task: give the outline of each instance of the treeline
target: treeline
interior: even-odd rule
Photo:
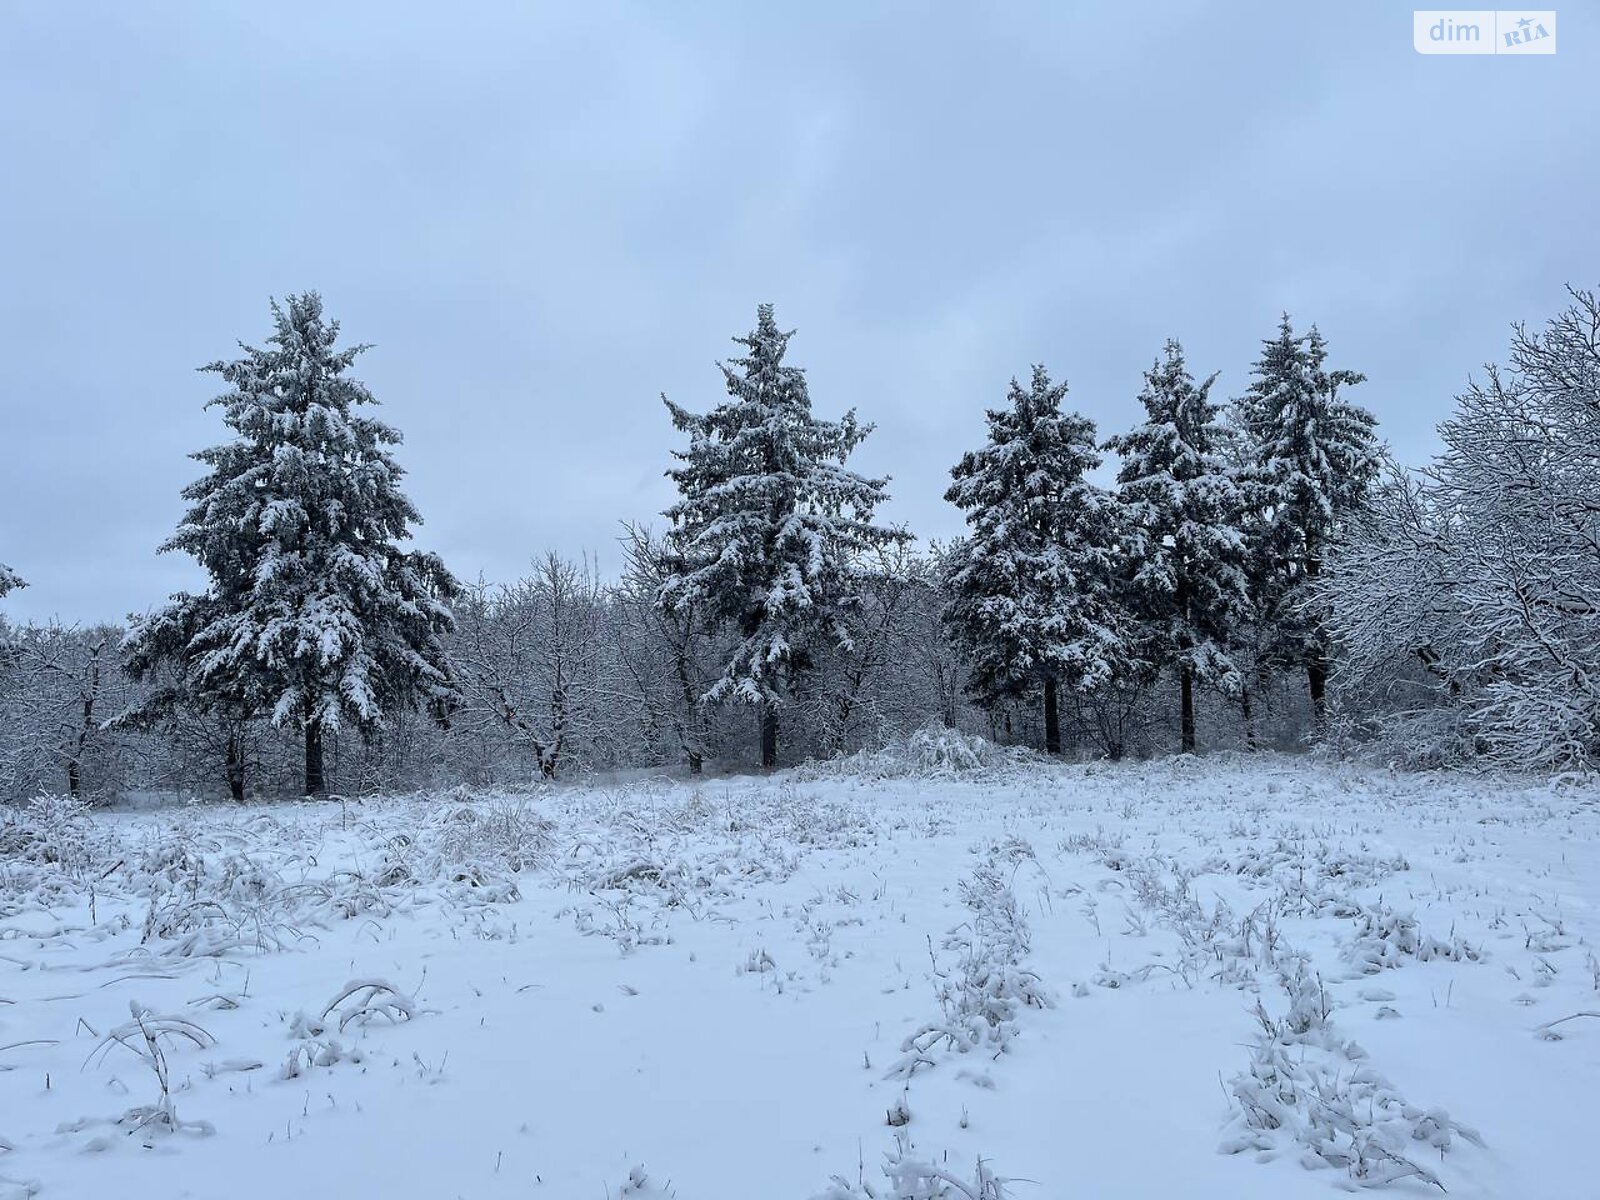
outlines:
[[[1413,475],[1393,469],[1333,555],[1331,580],[1322,593],[1343,658],[1341,684],[1345,705],[1336,734],[1376,746],[1386,757],[1424,766],[1485,759],[1523,769],[1587,770],[1600,762],[1600,302],[1593,291],[1569,289],[1569,304],[1541,328],[1515,327],[1508,366],[1490,368],[1458,398],[1455,413],[1439,427],[1445,449],[1428,468]]]
[[[847,466],[871,424],[819,418],[770,305],[722,369],[726,398],[703,413],[666,401],[681,440],[667,471],[679,494],[658,528],[627,526],[620,578],[547,554],[516,583],[465,585],[409,540],[421,517],[400,489],[399,433],[368,415],[376,398],[349,373],[357,357],[312,292],[275,305],[267,344],[208,366],[228,387],[214,402],[233,437],[194,456],[206,470],[184,493],[190,508],[164,549],[192,554],[210,583],[118,628],[0,627],[0,795],[173,791],[241,797],[509,781],[674,764],[773,764],[873,745],[932,720],[1055,753],[1099,756],[1360,740],[1417,763],[1501,755],[1551,766],[1585,765],[1593,757],[1600,684],[1593,605],[1599,598],[1600,363],[1594,298],[1585,292],[1542,334],[1518,330],[1511,367],[1461,396],[1442,460],[1417,477],[1387,461],[1370,414],[1346,398],[1363,376],[1331,365],[1324,337],[1282,319],[1237,399],[1219,400],[1170,341],[1145,375],[1137,426],[1108,438],[1067,406],[1067,388],[1039,365],[987,414],[988,440],[955,464],[946,498],[966,515],[966,536],[924,549],[877,517],[889,486]],[[1104,456],[1115,455],[1115,482],[1096,482]],[[0,567],[0,594],[24,582]]]

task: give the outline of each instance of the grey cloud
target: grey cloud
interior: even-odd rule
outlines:
[[[0,554],[34,584],[4,601],[11,616],[92,620],[148,607],[196,578],[186,561],[153,553],[177,519],[191,452],[221,436],[198,365],[264,334],[268,296],[317,286],[351,337],[376,344],[362,371],[405,436],[410,489],[428,520],[419,537],[465,576],[508,577],[546,546],[613,561],[617,521],[658,512],[671,433],[657,394],[701,407],[717,395],[715,363],[763,300],[775,301],[824,413],[855,405],[879,426],[861,465],[895,476],[892,516],[931,536],[955,533],[957,516],[940,501],[949,464],[982,434],[981,410],[1036,359],[1071,381],[1073,400],[1109,431],[1128,421],[1141,370],[1170,335],[1233,394],[1281,308],[1324,327],[1338,362],[1370,373],[1362,395],[1403,457],[1419,460],[1467,372],[1502,353],[1510,321],[1553,311],[1563,282],[1598,283],[1593,138],[1600,24],[1566,8],[1554,59],[1424,58],[1411,51],[1409,10],[1386,4],[1010,5],[992,13],[915,5],[215,6],[106,5],[12,7],[0,52],[0,143],[11,184],[1,192],[0,395],[8,444],[0,487]]]

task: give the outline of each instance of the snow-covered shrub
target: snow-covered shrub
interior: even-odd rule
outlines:
[[[164,958],[216,958],[232,952],[268,953],[284,949],[294,931],[271,915],[265,905],[231,909],[216,900],[187,898],[181,894],[169,893],[152,899],[146,915],[142,940],[146,944],[156,942]]]
[[[1363,973],[1376,974],[1387,968],[1399,967],[1407,956],[1423,962],[1439,959],[1453,961],[1481,961],[1484,952],[1453,933],[1448,942],[1424,934],[1414,915],[1398,912],[1381,903],[1362,910],[1356,919],[1355,936],[1341,947],[1341,957]]]
[[[509,902],[518,898],[517,875],[546,862],[554,840],[554,824],[537,812],[526,797],[498,795],[473,801],[465,788],[446,793],[447,804],[431,803],[420,821],[410,827],[394,831],[373,829],[377,863],[372,877],[381,888],[439,882],[454,885],[457,892],[476,901]]]
[[[1035,973],[1023,964],[1029,950],[1028,924],[1015,896],[992,857],[975,868],[969,878],[960,882],[960,892],[973,917],[950,931],[944,940],[945,960],[934,954],[933,981],[941,1017],[922,1026],[902,1042],[902,1055],[885,1077],[904,1080],[935,1063],[934,1054],[940,1050],[963,1054],[983,1047],[999,1055],[1017,1035],[1020,1012],[1027,1007],[1051,1007],[1054,1000]]]
[[[1457,397],[1455,413],[1438,430],[1445,448],[1423,477],[1400,473],[1378,495],[1375,511],[1340,539],[1319,585],[1341,653],[1343,689],[1393,713],[1392,733],[1425,748],[1425,764],[1448,762],[1467,749],[1518,770],[1592,769],[1600,758],[1600,625],[1593,619],[1600,582],[1594,515],[1600,508],[1600,475],[1593,466],[1600,433],[1600,294],[1572,288],[1568,306],[1540,328],[1516,326],[1508,368],[1492,367]]]
[[[553,843],[554,824],[535,811],[528,798],[512,796],[494,796],[477,803],[459,803],[443,811],[426,826],[422,839],[437,856],[444,870],[456,869],[459,882],[475,874],[518,873],[543,863]]]
[[[1012,1193],[1006,1188],[1007,1180],[995,1174],[987,1161],[979,1158],[971,1175],[959,1175],[926,1159],[912,1157],[905,1143],[897,1143],[896,1151],[886,1156],[882,1169],[887,1182],[875,1184],[862,1178],[853,1183],[841,1176],[835,1175],[826,1190],[816,1195],[812,1200],[1006,1200]]]
[[[167,1048],[183,1041],[201,1049],[213,1045],[215,1040],[206,1030],[183,1017],[159,1015],[136,1001],[130,1001],[131,1020],[110,1030],[89,1057],[92,1061],[97,1055],[102,1061],[113,1046],[118,1046],[139,1058],[154,1073],[159,1095],[153,1103],[129,1109],[117,1122],[130,1133],[169,1134],[184,1132],[209,1134],[214,1131],[208,1122],[179,1119],[172,1097],[172,1085]]]
[[[9,856],[22,853],[38,861],[60,862],[82,852],[85,834],[89,828],[90,806],[75,797],[52,794],[42,794],[31,799],[19,810],[8,810],[6,819],[0,826],[0,846]]]
[[[1305,1166],[1344,1169],[1352,1180],[1365,1185],[1384,1184],[1410,1178],[1445,1189],[1437,1173],[1416,1158],[1426,1150],[1443,1156],[1458,1136],[1481,1146],[1477,1132],[1451,1119],[1445,1109],[1423,1109],[1406,1102],[1393,1085],[1369,1064],[1366,1052],[1354,1042],[1340,1039],[1329,1018],[1329,1007],[1320,982],[1298,958],[1279,978],[1290,1000],[1286,1015],[1274,1020],[1259,1003],[1257,1011],[1261,1027],[1247,1070],[1232,1078],[1227,1089],[1240,1107],[1220,1148],[1225,1152],[1274,1152],[1286,1141],[1303,1147]]]
[[[1031,949],[1028,923],[1013,890],[992,860],[973,868],[968,878],[959,881],[958,890],[963,902],[972,913],[972,933],[975,940],[992,948],[993,954],[1010,962],[1020,961]]]
[[[1012,769],[1026,762],[1038,761],[1037,756],[1017,748],[998,746],[978,736],[938,724],[931,724],[892,739],[879,749],[859,751],[852,755],[822,763],[808,763],[797,772],[802,778],[847,775],[869,778],[943,778],[978,772]]]
[[[1306,1148],[1305,1165],[1344,1169],[1353,1180],[1373,1186],[1410,1178],[1445,1189],[1437,1173],[1417,1159],[1424,1151],[1442,1155],[1458,1137],[1482,1145],[1477,1133],[1453,1120],[1444,1109],[1423,1109],[1405,1102],[1390,1082],[1369,1065],[1343,1054],[1310,1052],[1301,1044],[1279,1038],[1266,1039],[1253,1050],[1249,1070],[1231,1081],[1230,1092],[1242,1107],[1235,1131],[1222,1144],[1224,1152],[1271,1151],[1284,1137]]]
[[[68,796],[40,795],[22,806],[0,808],[0,899],[0,912],[15,911],[11,905],[25,903],[29,898],[54,896],[79,889],[92,874],[102,838],[89,819],[89,805]]]
[[[885,759],[897,760],[904,764],[905,773],[917,775],[942,775],[982,770],[996,758],[994,746],[980,737],[942,726],[925,726],[891,742],[881,752]]]
[[[383,979],[350,980],[314,1017],[303,1011],[296,1012],[290,1022],[289,1036],[295,1043],[278,1075],[285,1080],[297,1078],[313,1067],[330,1067],[342,1062],[362,1063],[366,1058],[359,1046],[345,1044],[339,1036],[350,1025],[365,1025],[379,1017],[391,1025],[414,1019],[420,1012],[415,999]]]
[[[320,1019],[325,1022],[337,1013],[337,1028],[342,1032],[350,1023],[366,1024],[376,1017],[383,1017],[390,1025],[413,1019],[418,1011],[414,997],[402,992],[391,983],[380,979],[361,979],[349,981],[323,1009]]]
[[[1432,771],[1461,766],[1477,758],[1482,748],[1465,711],[1453,705],[1393,713],[1366,707],[1359,716],[1343,712],[1331,720],[1323,746],[1341,758],[1358,757],[1402,771]]]

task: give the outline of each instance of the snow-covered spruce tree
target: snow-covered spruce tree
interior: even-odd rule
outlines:
[[[954,468],[946,499],[965,512],[969,533],[947,555],[949,601],[943,616],[947,626],[972,657],[969,691],[984,706],[1043,692],[1046,751],[1061,751],[1058,687],[1090,693],[1128,668],[1127,627],[1116,600],[1119,523],[1116,499],[1084,477],[1101,463],[1092,421],[1061,409],[1066,383],[1054,384],[1043,366],[1034,366],[1030,389],[1012,379],[1006,407],[986,412],[990,438],[984,448],[967,453]]]
[[[1194,688],[1197,683],[1236,692],[1241,679],[1229,649],[1250,608],[1245,561],[1242,494],[1227,460],[1219,451],[1226,434],[1209,394],[1215,374],[1197,386],[1186,368],[1181,344],[1169,339],[1162,356],[1147,373],[1140,397],[1147,419],[1133,431],[1107,440],[1106,447],[1121,456],[1117,493],[1126,515],[1128,595],[1141,646],[1159,665],[1175,667],[1180,683],[1181,751],[1192,754],[1196,747]]]
[[[1364,382],[1365,376],[1355,371],[1326,368],[1327,345],[1314,325],[1308,335],[1295,334],[1288,314],[1283,315],[1277,336],[1265,341],[1247,393],[1236,402],[1235,418],[1248,442],[1252,469],[1245,483],[1255,515],[1251,523],[1253,600],[1263,625],[1263,647],[1269,661],[1305,669],[1315,725],[1320,729],[1326,721],[1326,689],[1331,664],[1326,612],[1316,597],[1327,554],[1340,529],[1365,506],[1379,471],[1381,456],[1372,413],[1343,399],[1340,389]]]
[[[672,521],[674,558],[659,591],[659,603],[669,611],[691,613],[710,626],[731,625],[740,641],[705,698],[714,702],[740,700],[758,705],[761,716],[761,762],[766,769],[777,765],[778,710],[794,678],[807,669],[817,638],[850,641],[849,613],[857,597],[860,558],[867,550],[907,538],[905,532],[873,524],[875,509],[885,500],[887,479],[869,479],[845,467],[849,455],[873,428],[857,422],[853,409],[837,422],[814,417],[803,371],[782,362],[792,333],[779,330],[770,303],[759,307],[756,329],[736,340],[748,353],[721,365],[729,398],[702,416],[665,400],[675,427],[690,436],[688,448],[673,452],[681,465],[668,470],[681,498],[664,513]]]
[[[194,455],[209,471],[183,491],[190,506],[174,536],[161,549],[191,553],[210,575],[210,588],[198,595],[182,594],[129,631],[129,666],[137,677],[172,667],[151,705],[192,704],[231,722],[266,716],[277,726],[304,731],[306,794],[325,793],[324,737],[349,722],[366,737],[379,731],[391,709],[421,703],[442,720],[458,697],[443,648],[458,585],[436,555],[401,548],[422,518],[398,487],[403,472],[388,448],[402,441],[398,431],[357,411],[376,400],[348,371],[365,346],[336,347],[339,323],[324,319],[320,295],[312,291],[271,305],[275,329],[265,348],[243,347],[245,357],[202,367],[226,380],[231,389],[212,401],[237,437]]]

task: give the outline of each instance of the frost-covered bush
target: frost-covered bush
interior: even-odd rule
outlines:
[[[361,979],[348,982],[314,1017],[301,1010],[290,1021],[289,1034],[294,1043],[278,1076],[285,1080],[298,1078],[313,1067],[331,1067],[341,1062],[362,1063],[366,1057],[358,1045],[346,1045],[340,1036],[350,1025],[365,1026],[380,1017],[386,1024],[397,1024],[414,1019],[421,1012],[414,997],[382,979]]]
[[[1469,714],[1459,707],[1443,705],[1393,713],[1367,705],[1360,717],[1344,711],[1330,721],[1323,749],[1340,758],[1359,757],[1403,771],[1432,771],[1464,766],[1478,757],[1483,748],[1470,723]]]
[[[902,1056],[888,1071],[886,1078],[906,1079],[934,1063],[938,1051],[963,1054],[982,1048],[999,1055],[1019,1033],[1018,1018],[1025,1007],[1051,1007],[1054,1000],[1035,972],[1023,965],[1030,947],[1027,920],[993,856],[960,882],[961,897],[973,916],[946,934],[943,960],[935,954],[932,970],[940,1017],[923,1025],[902,1042]]]
[[[1379,494],[1372,518],[1353,527],[1328,564],[1321,589],[1342,654],[1341,680],[1353,700],[1391,713],[1386,725],[1395,737],[1421,747],[1424,765],[1445,764],[1467,749],[1517,769],[1591,769],[1600,758],[1600,625],[1595,619],[1600,583],[1595,517],[1600,508],[1600,473],[1593,468],[1600,445],[1600,295],[1572,289],[1568,306],[1540,328],[1516,327],[1507,369],[1492,367],[1457,398],[1455,413],[1439,427],[1444,449],[1422,480],[1399,472]]]
[[[97,846],[102,842],[88,816],[90,806],[69,796],[41,795],[19,807],[0,808],[0,907],[0,911],[12,911],[3,898],[10,896],[16,904],[31,896],[54,896],[80,887],[93,872]]]
[[[74,797],[54,794],[40,794],[18,809],[8,809],[0,826],[0,849],[9,857],[24,857],[43,862],[66,862],[82,858],[86,833],[90,827],[88,804]]]
[[[404,830],[389,835],[382,843],[378,879],[387,885],[411,882],[445,882],[483,891],[481,899],[514,900],[518,894],[515,878],[523,872],[545,862],[554,842],[554,824],[536,811],[526,797],[495,795],[476,801],[467,790],[458,788],[446,795],[447,803],[434,805],[412,833]]]
[[[1341,957],[1361,972],[1374,975],[1387,968],[1399,967],[1407,957],[1418,960],[1481,961],[1484,952],[1453,933],[1447,942],[1423,933],[1415,916],[1398,912],[1381,902],[1363,910],[1357,915],[1355,936],[1341,947]]]
[[[1285,1142],[1302,1147],[1305,1166],[1342,1169],[1357,1183],[1374,1186],[1411,1178],[1445,1189],[1437,1173],[1418,1159],[1425,1152],[1442,1156],[1458,1137],[1481,1146],[1477,1132],[1453,1120],[1443,1108],[1424,1109],[1407,1102],[1386,1078],[1372,1067],[1360,1045],[1340,1038],[1329,1018],[1329,1006],[1320,981],[1298,959],[1279,977],[1290,1001],[1285,1015],[1274,1020],[1259,1003],[1257,1012],[1261,1027],[1246,1070],[1232,1078],[1227,1089],[1240,1108],[1221,1147],[1224,1152],[1277,1152]]]
[[[128,1109],[117,1122],[126,1132],[160,1136],[185,1132],[208,1134],[214,1132],[209,1122],[181,1120],[172,1097],[173,1085],[168,1055],[175,1046],[185,1043],[201,1049],[214,1045],[215,1039],[206,1030],[181,1016],[161,1015],[135,1001],[130,1001],[131,1020],[116,1027],[106,1034],[89,1058],[103,1060],[113,1047],[119,1047],[139,1058],[152,1073],[158,1088],[158,1096],[152,1103]]]
[[[871,778],[942,778],[984,771],[1010,770],[1030,761],[1038,761],[1037,756],[1019,748],[997,746],[981,737],[937,724],[931,724],[890,740],[881,749],[860,751],[852,755],[822,763],[809,763],[799,771],[802,777],[821,777],[840,774]]]
[[[492,796],[479,802],[455,803],[429,824],[434,847],[443,863],[458,865],[490,861],[498,868],[517,873],[541,863],[552,845],[554,825],[535,810],[527,798],[514,796]],[[452,795],[459,798],[461,788]]]
[[[812,1200],[1005,1200],[1012,1194],[1006,1186],[1009,1181],[995,1174],[988,1161],[980,1158],[976,1163],[971,1175],[956,1173],[929,1160],[912,1156],[908,1144],[898,1140],[895,1151],[886,1155],[882,1170],[887,1182],[875,1183],[859,1177],[855,1183],[835,1174],[826,1190],[816,1195]]]

